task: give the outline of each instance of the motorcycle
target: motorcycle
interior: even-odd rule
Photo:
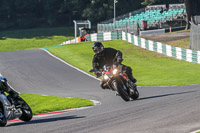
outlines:
[[[5,90],[0,90],[0,125],[1,127],[6,126],[8,120],[13,120],[18,118],[23,121],[29,121],[31,120],[33,115],[32,116],[32,111],[28,104],[19,96],[18,96],[14,99],[10,96],[12,95],[6,95]]]
[[[130,98],[134,100],[138,99],[139,95],[139,93],[137,89],[137,85],[131,81],[128,77],[122,70],[121,65],[118,65],[114,64],[110,66],[106,64],[106,65],[103,66],[103,70],[100,70],[99,73],[101,73],[102,79],[105,83],[108,88],[116,92],[117,95],[121,96],[121,98],[125,101],[129,101],[130,99]],[[92,70],[91,68],[90,72],[94,72],[93,68]]]

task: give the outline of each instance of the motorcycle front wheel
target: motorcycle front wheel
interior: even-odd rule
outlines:
[[[124,101],[129,101],[130,100],[127,90],[124,89],[124,86],[121,80],[116,80],[118,81],[114,81],[113,84],[116,89],[121,97]]]
[[[2,127],[6,126],[7,122],[7,117],[6,119],[5,113],[3,108],[3,104],[1,102],[0,105],[0,112],[2,116],[2,118],[0,118],[0,127]]]

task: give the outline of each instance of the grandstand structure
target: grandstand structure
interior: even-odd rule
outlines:
[[[107,32],[118,31],[122,31],[134,34],[135,35],[139,35],[140,30],[141,31],[149,30],[162,29],[166,29],[170,27],[180,27],[185,26],[186,18],[186,12],[185,5],[183,4],[170,4],[168,9],[167,10],[166,5],[158,5],[148,6],[145,8],[138,10],[134,12],[128,13],[128,17],[127,15],[122,15],[120,18],[113,22],[114,21],[105,21],[97,25],[98,33]],[[125,16],[124,17],[124,18],[121,17]]]

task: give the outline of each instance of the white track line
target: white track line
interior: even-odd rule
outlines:
[[[101,80],[83,71],[78,68],[75,67],[59,58],[55,56],[48,51],[44,49],[41,50],[43,50],[53,57],[57,59],[67,65],[68,65],[73,68],[91,77],[95,79],[99,80]],[[37,118],[50,116],[58,114],[59,114],[61,113],[56,113],[60,111],[56,111],[54,112],[49,112],[49,115],[48,113],[44,114],[38,115],[33,116],[33,118]],[[61,110],[62,113],[66,113],[71,111],[80,110],[87,109],[93,107],[93,106],[87,106],[89,107],[84,107],[76,108],[65,110]],[[89,100],[92,101],[94,104],[94,106],[98,105],[101,105],[101,102],[99,101],[93,100]],[[14,123],[19,121],[21,120],[11,120],[10,122],[8,121],[10,123]],[[13,87],[8,84],[13,90],[17,92]],[[0,72],[0,76],[4,76],[1,74]],[[18,92],[19,94],[21,93],[19,92]],[[47,96],[49,95],[44,95]]]
[[[86,72],[70,64],[56,56],[49,52],[48,50],[44,49],[41,48],[41,50],[45,51],[46,52],[53,57],[57,59],[63,63],[81,72],[87,75],[88,76],[89,76],[95,79],[100,81],[100,79],[95,77],[96,76],[93,76]]]
[[[200,132],[200,130],[197,130],[195,131],[189,133],[195,133]]]
[[[93,106],[88,106],[86,107],[75,108],[64,110],[56,111],[45,113],[44,113],[37,115],[33,115],[33,116],[32,120],[36,118],[40,118],[52,116],[65,113],[70,113],[68,112],[82,110],[92,108]],[[18,119],[16,119],[8,121],[8,123],[16,123],[22,121]],[[94,106],[100,105],[101,105],[101,102],[94,100],[89,100],[92,101],[94,104]]]
[[[100,81],[101,79],[94,77],[96,76],[91,75],[88,73],[70,64],[56,56],[49,52],[48,50],[42,48],[40,49],[46,52],[51,56],[57,59],[63,63],[81,72],[87,75],[88,76],[89,76],[95,79]],[[142,86],[138,86],[136,87],[140,87]]]
[[[8,82],[7,80],[7,82],[8,86],[13,90],[19,94],[21,93],[17,91],[8,83]],[[0,76],[5,77],[1,74],[0,72]]]
[[[48,51],[49,50],[43,49],[42,48],[40,49],[46,52],[53,57],[57,59],[67,65],[85,74],[97,80],[101,80],[93,76],[78,68],[74,66],[59,58]],[[176,87],[179,85],[175,85],[173,86],[150,86],[153,87]],[[100,105],[101,103],[98,101],[93,101],[94,105],[96,102],[96,105]],[[196,133],[200,131],[200,130],[196,130],[196,131],[190,133]],[[137,86],[140,87],[142,86]]]

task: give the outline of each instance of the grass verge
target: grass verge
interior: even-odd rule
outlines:
[[[62,27],[58,28],[46,28],[36,29],[22,30],[8,31],[4,31],[0,32],[0,52],[11,51],[21,50],[37,48],[48,47],[57,45],[67,40],[73,39],[74,38],[72,34],[73,32],[73,28],[67,27]]]
[[[107,41],[103,42],[105,47],[112,47],[122,51],[124,60],[123,63],[124,64],[132,67],[134,75],[138,81],[137,85],[146,86],[160,86],[177,85],[200,84],[200,65],[195,63],[191,63],[167,57],[163,55],[157,53],[142,49],[124,41],[116,40],[118,41]],[[75,66],[87,72],[92,68],[92,59],[94,54],[92,48],[93,42],[87,42],[85,43],[80,43],[63,47],[49,49],[49,51],[66,61]]]
[[[20,50],[38,48],[56,46],[60,43],[73,38],[73,28],[63,27],[59,27],[61,28],[49,28],[31,29],[25,30],[5,31],[1,31],[0,34],[0,52]],[[81,107],[90,106],[94,103],[86,99],[74,98],[57,97],[53,96],[45,96],[33,94],[20,94],[20,95],[30,106],[32,110],[34,115],[53,111],[68,109]]]
[[[177,40],[166,42],[163,43],[170,45],[177,47],[186,48],[184,49],[189,49],[190,39],[191,38],[185,38],[183,39]]]
[[[68,98],[62,97],[50,96],[46,96],[35,94],[20,94],[21,97],[28,103],[32,110],[34,115],[38,114],[45,113],[53,111],[68,109],[83,107],[88,106],[92,106],[93,104],[93,102],[89,100],[85,99],[75,98]]]

